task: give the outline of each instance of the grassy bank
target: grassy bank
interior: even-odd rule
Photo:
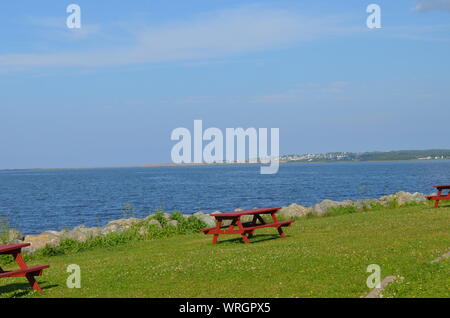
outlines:
[[[51,268],[39,280],[46,293],[42,295],[30,290],[22,278],[0,279],[0,297],[360,297],[368,293],[366,268],[370,264],[381,265],[382,277],[399,274],[403,279],[389,287],[385,294],[389,297],[450,297],[450,263],[449,259],[433,264],[429,262],[450,250],[450,207],[435,209],[423,206],[383,209],[356,213],[343,213],[337,210],[335,216],[302,218],[286,230],[287,238],[279,239],[274,236],[275,229],[259,230],[253,240],[254,244],[245,245],[234,236],[221,236],[221,244],[211,246],[211,237],[196,233],[169,236],[163,239],[141,240],[132,240],[109,246],[99,246],[54,256],[39,255],[31,258],[32,264],[50,264]],[[77,264],[81,267],[82,289],[67,289],[66,284],[66,267],[71,264]]]

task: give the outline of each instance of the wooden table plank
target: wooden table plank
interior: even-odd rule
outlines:
[[[30,243],[23,243],[19,244],[12,244],[0,245],[0,254],[11,254],[12,250],[13,251],[19,250],[25,247],[27,247],[31,245]]]
[[[238,211],[228,212],[215,214],[211,215],[216,218],[233,217],[249,215],[260,214],[266,214],[274,212],[276,212],[282,208],[280,207],[277,207],[273,208],[266,208],[254,209]]]

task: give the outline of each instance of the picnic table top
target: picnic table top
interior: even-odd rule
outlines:
[[[247,215],[251,215],[265,213],[269,213],[277,211],[281,209],[281,207],[277,207],[273,208],[263,208],[246,210],[238,211],[213,214],[211,215],[217,218],[230,217],[234,217]]]
[[[23,248],[24,247],[30,246],[30,243],[22,243],[18,244],[12,244],[0,245],[0,253],[5,252],[11,251]]]
[[[450,185],[434,185],[436,186],[432,186],[438,189],[450,189]]]

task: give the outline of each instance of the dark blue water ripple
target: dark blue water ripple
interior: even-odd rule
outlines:
[[[177,210],[190,213],[202,210],[208,212],[219,210],[225,211],[240,208],[283,206],[294,202],[304,205],[312,205],[326,199],[338,200],[375,198],[399,191],[431,193],[433,184],[450,184],[450,161],[425,161],[423,162],[369,162],[347,163],[291,164],[281,166],[278,175],[259,175],[259,166],[159,167],[141,168],[107,169],[23,171],[0,171],[0,214],[7,217],[12,226],[28,234],[38,233],[50,229],[58,230],[84,224],[88,226],[102,226],[111,220],[131,216],[124,208],[124,203],[131,203],[137,217],[143,217],[159,208],[170,211]]]

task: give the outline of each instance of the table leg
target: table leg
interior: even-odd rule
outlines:
[[[241,236],[244,242],[246,243],[250,243],[250,242],[246,234],[245,235],[245,230],[241,222],[240,217],[241,216],[238,216],[236,222],[237,225],[241,232]]]
[[[435,202],[435,204],[434,208],[438,208],[439,206],[439,201],[441,200],[437,199]],[[437,196],[440,197],[442,193],[443,190],[441,189],[439,189]]]
[[[33,273],[28,273],[24,275],[27,279],[29,283],[32,288],[33,289],[41,293],[43,292],[38,283],[35,279],[33,275]],[[18,265],[20,269],[26,269],[27,267],[26,263],[24,261],[20,252],[13,252],[12,255]]]
[[[233,219],[231,223],[227,229],[228,230],[232,230],[236,225],[236,219]]]
[[[272,212],[274,213],[271,213],[271,217],[272,217],[274,223],[277,223],[278,221],[276,214],[276,212]]]
[[[35,290],[41,293],[43,292],[38,283],[35,279],[33,275],[31,273],[27,273],[26,276],[27,279],[31,287]]]
[[[255,216],[257,220],[259,220],[261,224],[266,224],[266,223],[262,217],[260,216],[262,215],[256,214]]]
[[[278,230],[279,235],[281,238],[285,238],[285,235],[281,227],[279,227],[281,226],[277,227],[277,232]],[[276,214],[276,212],[272,212],[274,213],[271,213],[272,218],[274,223],[277,223],[278,221]]]
[[[15,252],[11,254],[18,265],[20,269],[26,269],[27,267],[27,266],[22,257],[20,253],[21,252]]]
[[[222,220],[218,220],[216,223],[216,229],[217,231],[220,230],[222,222]],[[213,241],[212,239],[212,244],[216,244],[218,239],[219,234],[214,234]]]

